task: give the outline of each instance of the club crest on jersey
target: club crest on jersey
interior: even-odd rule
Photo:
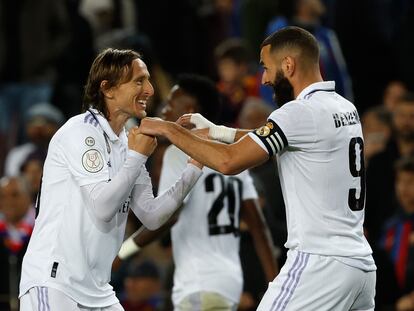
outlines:
[[[88,146],[94,146],[95,144],[95,139],[92,137],[87,137],[85,140],[85,144]]]
[[[101,154],[98,150],[94,149],[90,149],[83,154],[82,159],[82,164],[86,171],[91,172],[89,173],[94,173],[98,172],[103,168],[104,164],[103,158]]]
[[[269,122],[265,125],[261,127],[256,130],[256,134],[263,137],[268,136],[270,133],[271,129],[273,129],[273,124],[270,122]]]

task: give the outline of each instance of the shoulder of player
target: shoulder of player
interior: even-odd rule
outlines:
[[[86,145],[93,145],[100,142],[104,143],[103,130],[99,126],[99,124],[94,125],[93,123],[85,122],[85,118],[86,114],[85,113],[73,117],[66,122],[55,134],[51,141],[51,144],[57,143],[61,145],[69,147],[73,145],[77,145],[82,143],[86,143]]]
[[[298,114],[304,111],[310,111],[308,103],[310,103],[306,100],[300,99],[296,99],[291,101],[290,101],[272,112],[269,117],[271,120],[273,116],[275,116],[284,114],[288,114],[289,116],[293,116],[298,117],[301,115],[295,115]]]

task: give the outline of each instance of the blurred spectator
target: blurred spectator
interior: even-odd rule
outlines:
[[[358,0],[337,0],[333,1],[324,1],[331,5],[333,15],[331,19],[334,24],[332,26],[335,30],[339,38],[344,56],[346,60],[348,69],[352,77],[352,85],[356,106],[361,115],[373,103],[381,103],[384,88],[390,79],[390,77],[397,76],[396,56],[392,53],[396,46],[389,36],[391,12],[398,8],[398,2],[412,2],[404,0],[366,0],[362,1]],[[409,58],[404,58],[403,61],[406,64]]]
[[[34,225],[35,211],[30,202],[30,198],[29,187],[23,178],[19,177],[5,177],[0,180],[0,269],[2,278],[0,284],[0,310],[17,310],[18,298],[18,286],[20,278],[21,263]]]
[[[388,222],[383,232],[381,243],[382,248],[387,252],[394,265],[394,271],[398,284],[398,289],[392,288],[388,289],[393,291],[397,290],[400,297],[396,303],[396,310],[401,311],[405,311],[414,310],[414,157],[400,159],[396,164],[396,178],[395,187],[398,204],[402,209]]]
[[[5,0],[0,2],[0,110],[0,133],[7,136],[9,143],[8,147],[12,146],[22,138],[17,136],[19,121],[25,118],[26,111],[35,103],[49,101],[52,89],[52,85],[56,77],[56,61],[67,46],[70,38],[68,15],[63,0],[29,0],[23,1]]]
[[[396,203],[394,187],[395,175],[393,166],[396,160],[403,156],[408,156],[414,154],[414,95],[410,93],[406,93],[397,103],[394,109],[392,118],[393,134],[389,142],[384,150],[371,158],[367,171],[367,188],[366,211],[365,224],[368,234],[368,238],[373,244],[378,240],[380,231],[386,220],[394,214]]]
[[[247,97],[252,96],[259,96],[259,88],[260,84],[258,76],[250,74],[251,57],[250,52],[245,43],[238,39],[233,38],[225,41],[216,48],[215,53],[217,68],[219,79],[217,86],[220,92],[224,97],[223,111],[221,117],[221,122],[227,125],[231,125],[236,126],[238,116],[244,104]]]
[[[254,129],[258,128],[262,126],[266,123],[268,117],[273,110],[268,104],[261,99],[256,97],[249,97],[245,99],[245,103],[240,112],[238,118],[238,123],[241,129]]]
[[[261,165],[249,170],[253,179],[261,200],[261,205],[275,245],[280,253],[277,255],[279,266],[283,266],[285,260],[286,250],[284,244],[287,238],[287,231],[285,207],[278,174],[275,174],[278,170],[275,158],[271,158]],[[259,98],[249,97],[242,109],[239,116],[239,124],[241,128],[248,129],[254,129],[259,127],[266,123],[268,116],[274,110]]]
[[[384,150],[386,146],[391,135],[391,126],[392,128],[391,119],[391,114],[385,107],[381,106],[376,106],[369,109],[363,114],[361,119],[362,127],[364,138],[364,145],[365,165],[367,168],[368,163],[372,156]]]
[[[35,204],[38,192],[39,193],[43,169],[44,162],[47,154],[46,154],[45,150],[40,149],[36,149],[27,156],[20,168],[20,172],[22,177],[24,177],[28,184],[31,200],[32,203]]]
[[[385,108],[389,111],[393,111],[398,101],[407,91],[407,89],[404,83],[400,81],[396,80],[392,81],[391,81],[386,85],[383,96],[383,104]]]
[[[269,24],[266,33],[268,35],[284,27],[291,25],[302,27],[312,33],[318,41],[320,46],[320,62],[321,72],[324,80],[332,80],[336,82],[335,87],[337,92],[349,100],[353,101],[353,94],[351,81],[338,39],[334,30],[323,26],[321,23],[321,18],[325,13],[325,7],[322,0],[288,0],[292,6],[291,10],[291,17],[289,12],[284,16],[276,16]]]
[[[160,310],[161,304],[161,287],[160,274],[156,265],[150,261],[144,261],[140,263],[131,260],[124,283],[125,297],[121,301],[122,306],[124,307],[125,311],[151,311]]]
[[[67,47],[60,56],[57,61],[57,78],[54,87],[51,102],[55,104],[64,114],[67,119],[79,113],[81,109],[81,105],[83,92],[83,87],[85,84],[89,69],[95,55],[94,50],[94,39],[91,27],[87,19],[82,16],[79,12],[79,4],[82,0],[65,0],[70,19],[70,30],[72,35]]]
[[[263,40],[263,35],[269,22],[274,16],[278,9],[277,7],[279,0],[238,0],[240,9],[240,15],[241,35],[243,39],[245,39],[252,51],[260,51],[260,46]],[[260,55],[256,54],[253,58],[258,59]]]
[[[8,176],[15,176],[19,175],[21,166],[29,154],[36,150],[46,154],[50,140],[57,130],[63,124],[64,120],[63,114],[55,107],[47,103],[40,103],[30,108],[27,113],[27,117],[25,125],[28,139],[29,137],[29,142],[15,147],[8,153],[5,164],[5,174]]]

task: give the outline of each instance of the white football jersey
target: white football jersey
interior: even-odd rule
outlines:
[[[307,253],[331,256],[347,264],[366,271],[371,271],[376,269],[372,256],[372,251],[363,233],[365,190],[364,144],[359,116],[354,105],[336,93],[334,81],[313,83],[303,90],[294,101],[289,102],[273,112],[269,117],[266,125],[248,135],[271,155],[277,153],[280,179],[286,208],[288,235],[285,247]]]
[[[45,162],[41,190],[37,205],[37,216],[33,233],[23,260],[20,288],[20,297],[34,286],[44,286],[54,288],[61,291],[82,305],[90,307],[108,306],[118,302],[112,287],[109,283],[112,263],[123,241],[130,200],[119,202],[119,212],[108,222],[97,219],[91,211],[92,207],[87,204],[87,199],[82,197],[80,186],[108,181],[120,170],[126,158],[128,148],[125,130],[118,136],[114,133],[106,119],[99,115],[87,112],[72,118],[56,132],[50,143],[47,158]]]
[[[172,297],[174,305],[178,305],[183,298],[192,293],[203,291],[217,292],[232,301],[238,304],[242,290],[243,278],[239,255],[239,222],[241,201],[249,199],[256,199],[258,196],[251,177],[247,170],[235,176],[226,176],[204,166],[203,174],[184,201],[185,205],[180,214],[177,222],[172,228],[171,233],[175,268],[173,293]],[[173,184],[188,161],[188,156],[174,146],[170,146],[165,152],[159,187],[160,192],[166,190]]]

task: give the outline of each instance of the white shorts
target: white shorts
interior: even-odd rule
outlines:
[[[351,267],[328,256],[313,255],[297,251],[289,251],[287,261],[274,281],[270,283],[268,288],[259,305],[257,311],[295,311],[299,310],[314,311],[323,311],[327,310],[342,311],[357,310],[362,311],[369,311],[374,310],[375,285],[376,281],[376,271],[366,272],[356,268]]]
[[[189,295],[182,299],[178,305],[174,307],[174,311],[237,311],[237,304],[229,300],[223,296],[217,293],[211,292],[197,292]]]
[[[75,301],[66,295],[62,292],[53,288],[47,287],[33,287],[20,298],[20,311],[124,311],[123,307],[118,303],[107,307],[99,308],[95,308],[85,307],[79,304]]]

